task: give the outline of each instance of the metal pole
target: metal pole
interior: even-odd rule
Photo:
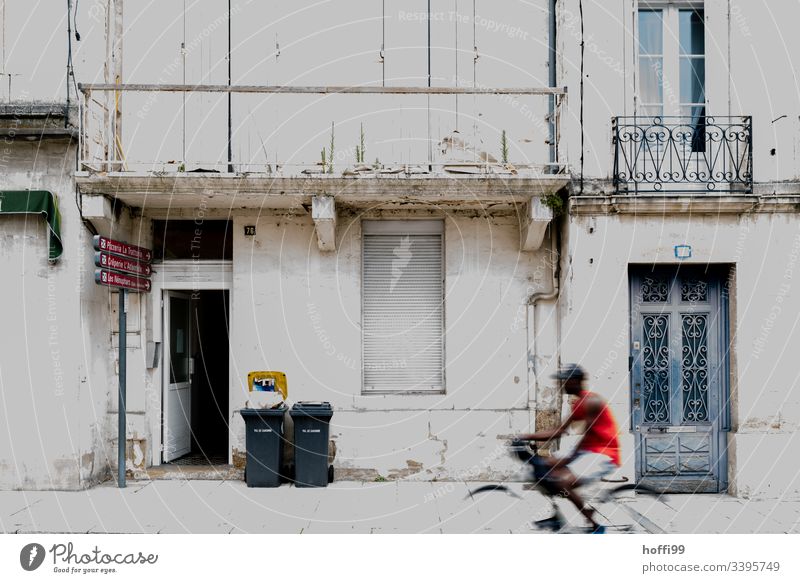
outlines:
[[[126,289],[120,289],[118,294],[119,300],[119,306],[118,310],[119,322],[118,358],[119,368],[118,439],[118,484],[119,488],[126,488],[125,472],[126,466],[126,328]]]
[[[232,155],[232,93],[228,93],[228,135],[227,140],[228,172],[233,174]],[[228,85],[230,88],[232,79],[231,70],[231,2],[228,0],[228,49],[227,53],[228,67]]]
[[[431,88],[431,2],[428,0],[427,5],[427,87]],[[431,128],[430,101],[430,95],[427,96],[427,115],[428,161],[428,172],[432,171],[432,151]]]
[[[549,7],[548,57],[548,78],[550,88],[556,88],[557,80],[557,0],[550,0]],[[549,144],[550,172],[556,172],[558,162],[557,141],[557,136],[555,119],[556,113],[556,95],[551,95],[548,100],[549,134]]]

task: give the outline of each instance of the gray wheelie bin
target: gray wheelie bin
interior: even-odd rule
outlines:
[[[301,401],[295,404],[289,412],[294,424],[295,486],[300,487],[325,487],[332,479],[332,466],[329,467],[329,423],[333,413],[330,403]]]
[[[246,424],[246,457],[245,480],[248,487],[279,487],[281,480],[281,466],[284,437],[283,432],[283,419],[287,408],[283,406],[273,409],[245,409],[239,410]]]

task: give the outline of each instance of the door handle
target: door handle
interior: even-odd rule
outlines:
[[[662,434],[667,433],[667,428],[665,427],[652,427],[648,428],[648,433],[658,433]]]

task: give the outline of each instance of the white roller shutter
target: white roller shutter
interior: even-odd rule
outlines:
[[[363,323],[363,379],[365,392],[438,392],[444,390],[443,309],[443,225],[441,221],[366,221],[362,223],[363,245],[362,279]]]

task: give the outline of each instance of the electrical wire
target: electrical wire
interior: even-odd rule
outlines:
[[[72,12],[72,0],[67,0],[68,43],[67,52],[67,72],[66,87],[67,91],[66,104],[65,129],[69,125],[69,112],[71,103],[70,90],[70,81],[71,81],[75,91],[76,100],[79,96],[79,92],[74,73],[74,68],[72,44],[72,33],[70,15]],[[77,0],[75,11],[77,14]],[[79,40],[79,34],[76,39]]]
[[[454,11],[455,33],[455,84],[456,88],[459,87],[458,64],[459,57],[458,50],[459,52],[458,43],[458,26],[459,22],[458,15],[458,0],[454,0]],[[459,120],[458,97],[456,93],[455,98],[455,131],[459,131]]]
[[[477,11],[476,6],[477,0],[473,0],[473,53],[473,89],[477,88],[477,64],[479,56],[477,44],[477,25],[476,27]],[[477,143],[478,125],[477,94],[473,94],[473,101],[473,143]]]
[[[584,24],[583,1],[579,0],[580,30],[581,35],[580,52],[580,111],[579,115],[581,152],[580,157],[580,165],[579,194],[583,195],[584,187],[584,144],[585,140],[584,123],[584,57],[585,53],[584,30]]]
[[[79,0],[75,0],[75,7],[73,13],[73,27],[75,31],[75,40],[80,42],[81,38],[79,31],[78,33],[77,20],[77,14],[78,10]],[[69,19],[69,13],[68,16]]]

